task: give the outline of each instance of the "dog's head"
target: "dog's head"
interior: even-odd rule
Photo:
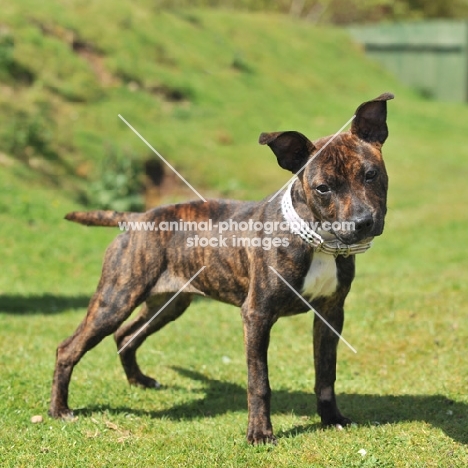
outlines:
[[[260,144],[267,144],[275,154],[280,166],[296,174],[301,182],[307,204],[313,215],[314,220],[331,227],[331,231],[342,243],[349,244],[362,242],[382,233],[386,211],[386,201],[388,185],[388,178],[380,149],[388,136],[386,100],[393,99],[393,94],[385,93],[373,100],[361,104],[356,111],[350,131],[341,133],[330,142],[331,137],[324,137],[312,143],[307,137],[296,131],[261,133],[259,140]]]

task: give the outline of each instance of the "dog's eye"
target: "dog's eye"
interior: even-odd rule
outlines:
[[[330,189],[327,185],[323,184],[322,184],[318,186],[317,185],[316,189],[320,194],[324,194],[330,192]]]
[[[366,182],[372,181],[377,175],[377,171],[375,170],[370,170],[365,174]]]

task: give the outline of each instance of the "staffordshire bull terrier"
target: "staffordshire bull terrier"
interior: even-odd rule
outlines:
[[[91,299],[86,316],[73,335],[58,345],[49,414],[53,417],[70,417],[72,413],[68,406],[68,390],[73,369],[85,353],[98,344],[105,336],[114,333],[122,364],[129,382],[148,388],[158,388],[158,382],[141,371],[136,360],[136,351],[147,337],[183,314],[194,295],[205,296],[240,307],[243,324],[247,369],[248,420],[247,439],[250,443],[275,443],[270,414],[270,387],[268,375],[267,354],[271,327],[280,317],[308,312],[310,304],[322,317],[314,316],[313,343],[317,408],[323,425],[348,425],[351,421],[338,410],[335,394],[337,346],[344,320],[344,303],[355,274],[355,254],[365,252],[374,237],[383,233],[388,180],[380,149],[388,136],[386,101],[394,98],[392,94],[386,93],[359,106],[349,131],[312,142],[301,133],[294,131],[261,133],[259,143],[270,147],[281,167],[297,175],[276,197],[257,202],[223,200],[195,201],[156,208],[144,213],[124,213],[109,211],[75,212],[66,215],[67,219],[86,225],[132,227],[118,236],[107,249],[97,290]],[[123,323],[140,303],[142,308],[134,320]],[[187,222],[193,230],[175,229]],[[268,232],[258,226],[269,226]]]

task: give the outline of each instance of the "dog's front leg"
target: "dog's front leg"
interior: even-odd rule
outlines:
[[[271,328],[274,322],[273,318],[268,313],[260,312],[248,306],[243,306],[242,312],[244,331],[244,339],[248,372],[248,421],[247,438],[248,442],[253,444],[276,443],[276,440],[274,436],[270,416],[270,405],[271,391],[269,383],[268,372],[267,355]]]
[[[319,317],[315,316],[313,329],[314,349],[315,379],[315,391],[317,399],[317,411],[321,418],[322,425],[339,425],[344,426],[350,424],[351,420],[343,416],[338,409],[336,402],[334,386],[336,377],[337,348],[339,337]],[[325,299],[318,304],[317,309],[326,319],[331,326],[340,334],[343,328],[344,316],[343,306],[329,305]]]

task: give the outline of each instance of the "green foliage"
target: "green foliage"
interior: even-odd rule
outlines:
[[[10,33],[6,30],[0,30],[0,72],[3,79],[5,79],[6,74],[9,70],[13,62],[14,39]]]
[[[144,207],[144,202],[142,197],[143,187],[143,180],[141,164],[131,152],[124,150],[120,150],[110,143],[105,146],[105,155],[98,164],[98,168],[93,179],[88,185],[86,190],[81,197],[81,202],[88,206],[103,209],[111,209],[119,211],[141,211]]]
[[[52,138],[52,131],[53,123],[48,110],[48,104],[42,103],[38,108],[31,112],[21,110],[14,114],[3,129],[5,136],[2,140],[2,149],[7,152],[25,161],[34,154],[47,158],[51,154],[50,145]]]
[[[33,73],[26,67],[17,62],[15,58],[15,40],[10,30],[0,25],[0,80],[12,84],[31,84],[34,78]]]

